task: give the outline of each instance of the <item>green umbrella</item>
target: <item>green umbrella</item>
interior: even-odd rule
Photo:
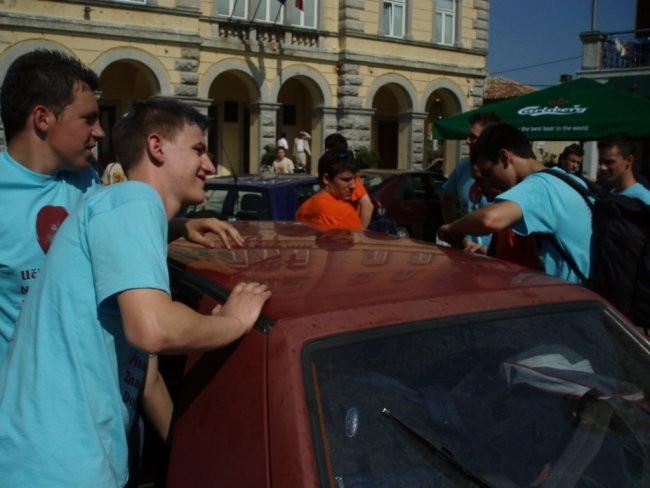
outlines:
[[[589,79],[578,79],[569,82],[486,106],[437,121],[434,130],[434,137],[438,139],[465,139],[467,132],[470,118],[474,113],[492,111],[501,117],[503,121],[519,128],[531,140],[596,140],[613,133],[623,132],[632,137],[650,137],[650,100],[603,84]]]

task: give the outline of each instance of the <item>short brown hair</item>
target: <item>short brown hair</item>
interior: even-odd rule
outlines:
[[[198,126],[202,131],[206,130],[209,124],[209,118],[202,114],[196,109],[190,105],[170,97],[153,97],[143,101],[135,102],[131,110],[124,115],[116,124],[113,130],[113,143],[117,158],[127,175],[130,169],[135,166],[142,156],[145,150],[147,136],[155,131],[167,139],[172,139],[183,129],[186,124]]]

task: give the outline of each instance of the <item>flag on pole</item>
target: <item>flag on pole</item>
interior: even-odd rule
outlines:
[[[303,11],[304,11],[303,4],[303,0],[295,0],[295,7],[300,10]]]

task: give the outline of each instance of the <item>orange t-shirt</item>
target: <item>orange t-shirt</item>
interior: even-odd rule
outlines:
[[[337,199],[330,194],[325,192],[319,192],[310,198],[301,205],[296,213],[296,220],[321,230],[341,229],[354,230],[362,230],[363,226],[358,213],[352,205],[348,202],[343,200]]]
[[[517,234],[509,228],[506,228],[493,235],[492,240],[496,239],[495,245],[491,246],[494,257],[502,259],[518,264],[535,269],[542,269],[535,240],[533,236],[522,236]]]
[[[368,194],[367,190],[363,184],[360,175],[357,174],[355,178],[355,184],[356,186],[352,193],[351,202],[354,207],[358,211],[360,211],[360,201],[362,197]]]

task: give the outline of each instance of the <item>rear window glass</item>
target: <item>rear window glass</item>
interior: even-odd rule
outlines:
[[[650,386],[650,364],[647,348],[639,343],[604,308],[583,306],[546,308],[500,314],[474,315],[452,320],[433,320],[331,338],[307,345],[303,356],[312,428],[322,486],[343,487],[487,486],[470,482],[472,476],[493,486],[543,486],[549,479],[558,482],[553,486],[650,486],[650,423],[648,393]]]
[[[271,210],[268,196],[266,190],[220,189],[210,189],[206,191],[206,201],[202,204],[189,207],[186,213],[187,217],[215,217],[220,219],[233,221],[238,220],[271,220]]]
[[[364,172],[360,174],[364,187],[369,191],[374,190],[382,184],[388,179],[392,177],[393,175],[389,173],[381,174],[383,173],[368,173]]]
[[[313,184],[304,185],[295,187],[296,210],[303,203],[320,190],[320,185],[317,183],[311,183]]]

